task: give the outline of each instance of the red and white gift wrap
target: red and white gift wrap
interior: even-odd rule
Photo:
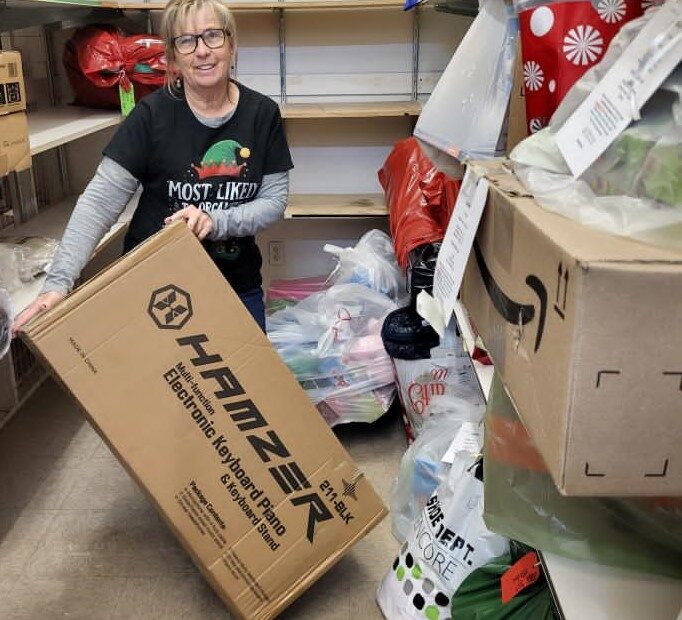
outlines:
[[[611,41],[625,23],[642,15],[645,9],[661,2],[657,0],[571,0],[560,2],[545,2],[519,12],[526,108],[526,116],[529,132],[534,133],[548,124],[552,115],[570,88],[589,69],[601,60]]]

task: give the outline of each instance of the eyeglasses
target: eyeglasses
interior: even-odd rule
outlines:
[[[203,41],[206,46],[211,49],[217,49],[224,45],[229,32],[222,29],[208,29],[199,34],[184,34],[172,39],[174,47],[179,54],[188,54],[192,53],[196,50],[199,38]]]

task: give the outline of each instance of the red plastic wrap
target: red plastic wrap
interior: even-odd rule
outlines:
[[[461,183],[438,171],[434,165],[421,149],[416,139],[411,137],[396,143],[392,151],[378,174],[379,180],[385,192],[389,210],[390,228],[398,263],[403,269],[407,268],[409,251],[421,245],[442,240],[459,191]]]
[[[166,65],[163,41],[159,36],[143,34],[126,36],[116,28],[109,26],[91,26],[78,30],[66,45],[63,59],[68,78],[75,93],[75,103],[97,108],[115,109],[120,107],[118,88],[119,83],[127,90],[130,83],[133,84],[136,101],[155,90],[164,84]]]

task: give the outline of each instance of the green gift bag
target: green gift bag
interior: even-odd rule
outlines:
[[[453,620],[554,620],[558,617],[555,612],[547,582],[542,574],[538,580],[520,592],[507,603],[503,603],[501,593],[501,577],[513,564],[531,550],[524,545],[515,541],[510,542],[510,551],[471,573],[462,583],[453,598],[451,606]]]

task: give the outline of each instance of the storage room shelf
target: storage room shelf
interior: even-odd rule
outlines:
[[[362,118],[385,117],[418,116],[421,112],[422,106],[420,102],[414,101],[406,101],[386,102],[379,101],[373,102],[327,103],[285,104],[281,106],[282,117],[289,119],[324,118]]]
[[[347,9],[366,9],[403,8],[404,2],[397,0],[313,0],[245,1],[241,2],[237,0],[225,3],[232,11],[252,11],[278,9],[295,10]],[[145,2],[102,0],[100,6],[107,8],[130,9],[144,9],[161,10],[165,8],[165,2]]]
[[[302,194],[300,195],[290,195],[284,217],[288,218],[317,217],[385,217],[388,213],[383,194]]]
[[[34,111],[28,113],[30,151],[32,155],[54,148],[120,123],[122,118],[120,112],[96,110],[75,106],[61,106],[54,108]]]
[[[74,196],[41,211],[29,221],[14,228],[3,231],[4,236],[9,237],[42,236],[61,239],[75,204],[77,197]],[[19,312],[29,304],[39,293],[42,288],[46,275],[41,275],[10,295],[15,312]],[[112,228],[105,236],[98,246],[96,252],[101,250],[109,243],[115,240],[119,235],[124,233],[126,227],[132,217],[139,199],[139,194],[136,194]]]
[[[541,553],[543,565],[556,604],[565,620],[640,620],[647,617],[653,620],[676,620],[682,611],[682,581],[573,560],[552,554]],[[455,311],[463,336],[469,347],[473,346],[474,338],[466,312],[458,302]],[[493,367],[473,363],[487,399],[489,393],[494,371]]]
[[[549,554],[542,554],[544,566],[556,600],[566,620],[640,620],[644,618],[667,620],[675,620],[682,609],[682,581],[608,567],[586,562],[581,562]]]

